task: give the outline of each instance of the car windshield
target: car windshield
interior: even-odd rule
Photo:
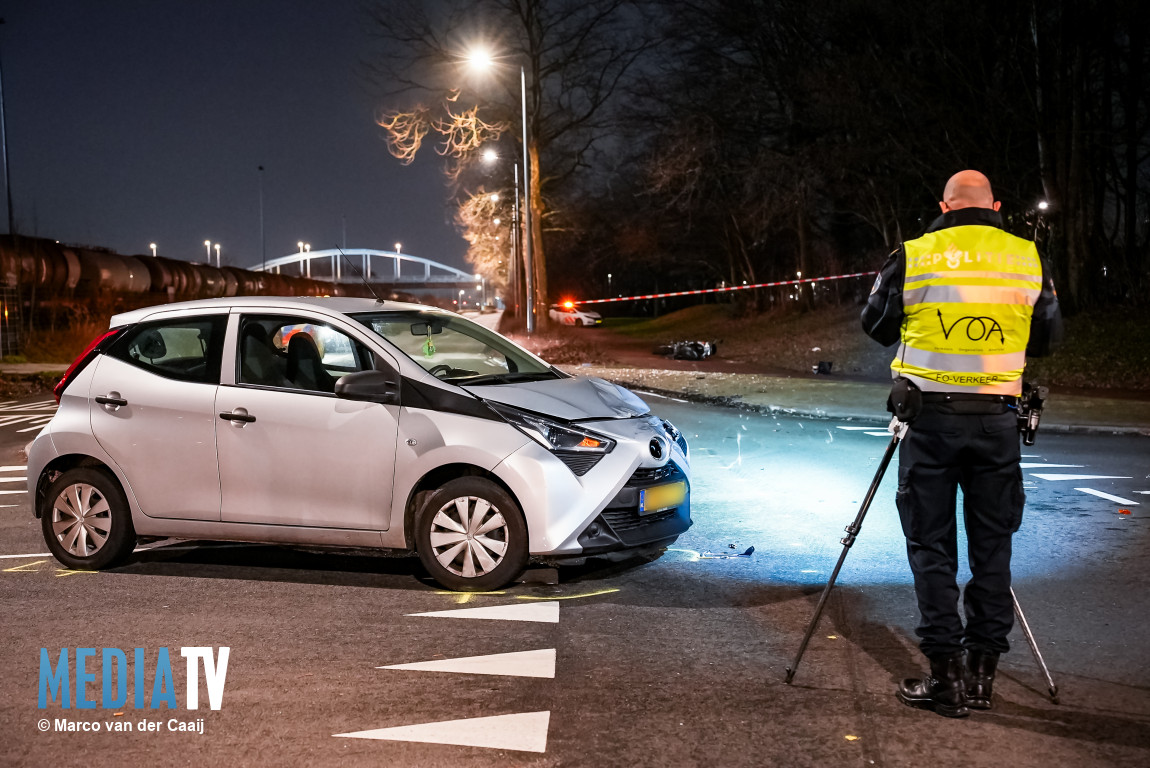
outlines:
[[[357,313],[350,316],[386,340],[430,373],[443,380],[459,385],[486,385],[559,378],[558,374],[546,363],[493,331],[459,316],[433,311],[404,311]]]

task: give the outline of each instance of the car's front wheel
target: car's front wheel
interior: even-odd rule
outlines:
[[[520,508],[501,487],[487,479],[476,477],[463,477],[448,482],[428,498],[417,520],[416,547],[422,563],[432,577],[447,588],[459,591],[489,591],[506,585],[522,573],[528,558],[527,528]]]
[[[93,570],[109,567],[124,560],[135,547],[136,537],[127,500],[118,482],[107,471],[86,467],[66,470],[50,484],[41,505],[41,523],[47,545],[57,560],[72,569]]]

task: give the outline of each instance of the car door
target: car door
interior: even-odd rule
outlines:
[[[227,314],[178,317],[142,323],[128,330],[98,361],[90,390],[92,431],[97,441],[119,466],[144,514],[150,517],[219,520],[221,500],[216,450],[214,403],[218,386]]]
[[[389,524],[399,412],[399,407],[336,398],[333,383],[344,374],[375,367],[374,354],[350,333],[327,322],[298,314],[240,314],[238,325],[234,382],[221,386],[217,395],[217,438],[222,495],[222,520],[229,522],[376,530],[386,530]]]

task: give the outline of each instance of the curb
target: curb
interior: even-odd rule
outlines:
[[[825,411],[818,409],[812,410],[796,407],[757,404],[744,401],[740,396],[716,396],[659,388],[615,377],[606,379],[637,392],[648,392],[659,396],[771,415],[778,414],[815,420],[838,420],[867,422],[883,427],[889,425],[890,417],[872,412]],[[1125,435],[1150,436],[1150,426],[1071,424],[1043,421],[1039,431],[1072,434]]]

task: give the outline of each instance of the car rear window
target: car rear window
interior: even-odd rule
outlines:
[[[107,355],[162,377],[184,381],[215,384],[219,382],[226,314],[200,317],[172,319],[142,323],[131,329],[110,348]]]

